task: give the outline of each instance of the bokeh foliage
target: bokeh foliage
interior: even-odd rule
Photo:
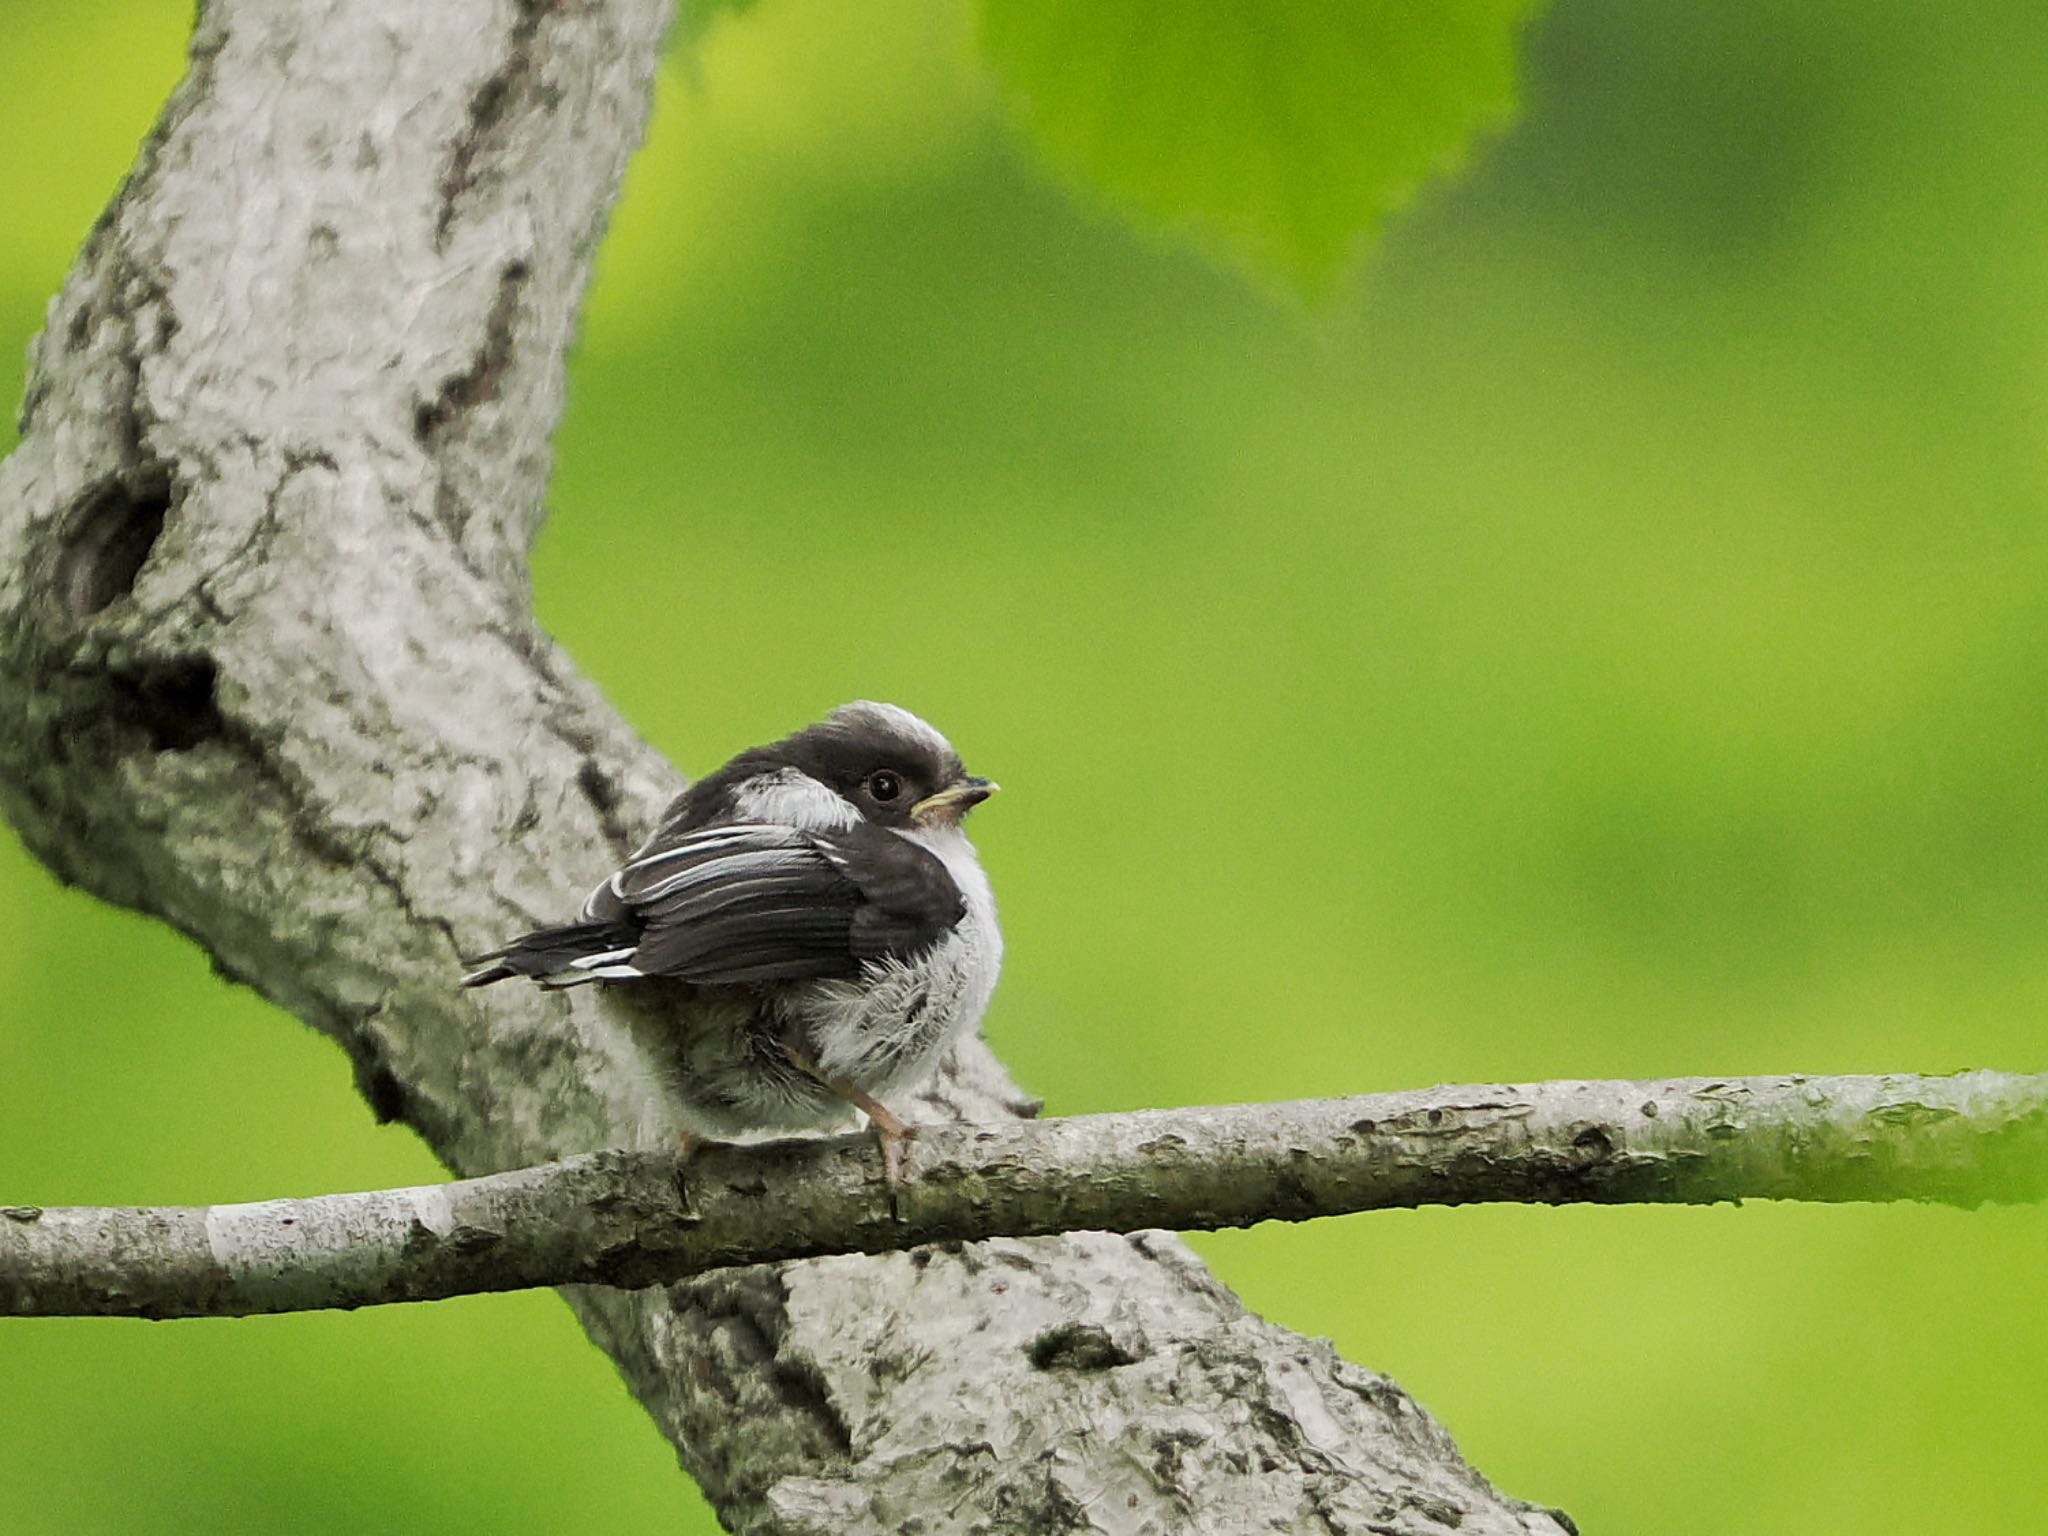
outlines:
[[[981,0],[980,49],[1003,81],[1021,100],[1035,136],[1052,159],[1074,172],[1084,193],[1100,192],[1144,223],[1187,232],[1253,273],[1280,278],[1305,299],[1328,295],[1367,232],[1428,173],[1455,166],[1477,130],[1503,121],[1512,105],[1515,28],[1532,0],[1381,0],[1374,4],[1333,5],[1324,0],[1275,0],[1190,6],[1170,0]]]
[[[1044,164],[965,7],[765,0],[717,18],[673,61],[592,299],[536,582],[544,615],[635,722],[693,771],[853,695],[890,696],[930,714],[1009,792],[976,816],[1013,945],[990,1034],[1058,1111],[1273,1097],[1476,1078],[2042,1066],[2048,930],[2048,387],[2047,14],[2034,6],[1556,4],[1526,31],[1519,123],[1463,176],[1425,188],[1336,304],[1311,321],[1166,238],[1133,233]],[[1388,1215],[1200,1240],[1253,1306],[1400,1378],[1504,1487],[1570,1508],[1588,1531],[1978,1532],[2047,1522],[2048,1214],[1754,1206],[1706,1211],[1494,1209]],[[682,1503],[666,1448],[549,1295],[243,1323],[0,1325],[0,1517],[10,1532],[712,1529]],[[211,975],[189,944],[61,889],[11,845],[0,856],[0,1199],[97,1202],[252,1198],[435,1177],[406,1132],[373,1127],[332,1047]],[[17,397],[22,343],[177,72],[186,8],[169,0],[12,0],[0,75],[0,393]]]

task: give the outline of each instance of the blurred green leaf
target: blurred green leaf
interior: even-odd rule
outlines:
[[[1309,301],[1329,295],[1366,235],[1426,177],[1455,168],[1479,132],[1502,124],[1513,111],[1515,29],[1534,0],[1330,4],[1325,0],[1243,0],[1184,7],[1169,0],[981,0],[980,43],[999,76],[1022,100],[1033,132],[1054,163],[1079,176],[1139,222],[1185,232],[1233,262],[1282,279]]]

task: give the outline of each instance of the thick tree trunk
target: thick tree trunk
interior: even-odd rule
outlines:
[[[668,1117],[626,1025],[599,996],[453,990],[459,954],[560,915],[561,902],[632,841],[677,782],[532,623],[524,556],[539,522],[567,343],[595,244],[645,113],[666,0],[333,0],[296,6],[208,0],[197,23],[191,71],[56,300],[34,357],[20,450],[0,469],[0,798],[27,843],[69,881],[174,922],[240,978],[344,1044],[373,1110],[416,1126],[452,1168],[471,1175],[649,1137]],[[1569,1527],[1492,1489],[1392,1383],[1251,1316],[1170,1236],[1019,1241],[725,1271],[664,1290],[587,1289],[571,1298],[730,1524],[743,1531],[952,1530],[1543,1532]],[[926,1117],[1003,1118],[1022,1098],[978,1045],[920,1107]],[[1060,1330],[1115,1340],[1113,1352],[1044,1350]]]

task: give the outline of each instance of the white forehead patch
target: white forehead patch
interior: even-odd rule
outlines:
[[[894,733],[927,744],[941,758],[952,756],[953,749],[945,737],[924,720],[899,706],[884,702],[861,700],[840,706],[827,718],[830,723]]]

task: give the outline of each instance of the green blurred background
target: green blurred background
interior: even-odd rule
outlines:
[[[1058,1113],[1554,1076],[2042,1067],[2048,919],[2048,11],[2037,5],[1559,3],[1527,31],[1521,119],[1465,176],[1424,189],[1328,311],[1311,314],[1063,189],[989,76],[964,6],[761,0],[673,57],[592,298],[535,577],[542,615],[638,726],[692,772],[854,696],[892,697],[929,715],[1010,792],[976,818],[1012,947],[989,1035]],[[1384,1215],[1196,1240],[1252,1307],[1399,1378],[1498,1483],[1606,1531],[1978,1532],[2048,1525],[2048,1213],[1753,1205],[1709,1210],[1473,1209]],[[666,1447],[551,1294],[240,1322],[0,1324],[0,1523],[8,1532],[714,1530]],[[0,1198],[35,1202],[219,1201],[435,1178],[436,1164],[407,1131],[373,1126],[334,1047],[213,975],[191,945],[57,886],[9,840],[0,850]],[[180,68],[188,6],[168,0],[0,0],[0,396],[19,398],[22,347]]]

